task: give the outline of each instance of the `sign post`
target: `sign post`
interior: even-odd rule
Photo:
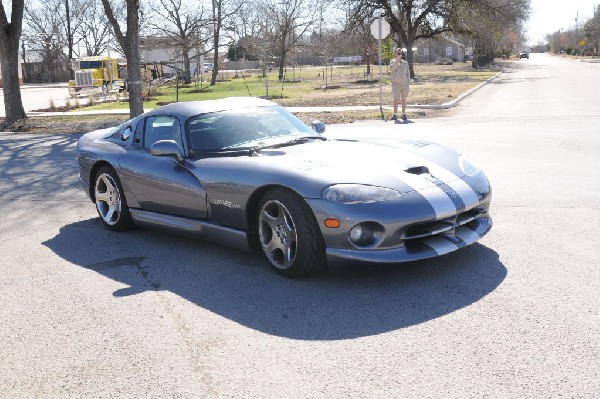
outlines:
[[[382,119],[384,119],[382,104],[382,48],[381,43],[382,39],[388,36],[390,32],[390,27],[389,23],[385,20],[381,18],[381,14],[379,14],[377,19],[371,24],[371,32],[374,37],[378,40],[378,51],[379,73],[379,87],[380,107],[380,111]]]

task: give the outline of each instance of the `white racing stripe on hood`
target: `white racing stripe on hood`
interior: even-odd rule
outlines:
[[[434,185],[429,181],[423,177],[417,175],[413,175],[409,173],[405,173],[404,180],[406,184],[412,187],[425,198],[434,210],[436,215],[436,219],[441,219],[449,216],[455,214],[457,210],[456,206],[450,197],[438,186]],[[428,187],[423,187],[423,181],[428,183]]]
[[[429,170],[431,174],[451,187],[455,192],[459,194],[467,209],[471,207],[479,202],[479,197],[471,187],[463,180],[450,171],[438,165]]]
[[[390,175],[398,179],[415,191],[424,197],[433,209],[437,219],[445,218],[456,213],[457,209],[451,198],[437,185],[422,175],[416,175],[406,172],[395,164],[389,163],[385,165],[383,170]]]
[[[429,160],[410,154],[403,154],[403,159],[412,163],[418,166],[426,166],[429,170],[430,174],[449,186],[460,196],[467,209],[479,203],[479,197],[473,189],[463,180],[449,170]]]

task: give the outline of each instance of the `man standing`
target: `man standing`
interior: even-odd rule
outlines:
[[[407,120],[406,111],[406,106],[409,89],[409,82],[410,74],[409,65],[405,58],[405,54],[401,48],[395,48],[396,58],[392,59],[390,64],[392,87],[393,105],[394,113],[391,119],[395,121],[398,119],[397,113],[399,100],[401,100],[402,114],[402,120]]]

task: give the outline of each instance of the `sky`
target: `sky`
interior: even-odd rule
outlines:
[[[582,26],[585,21],[593,16],[594,7],[600,5],[600,0],[531,0],[531,7],[532,11],[528,22],[526,25],[530,44],[535,44],[541,41],[545,43],[546,35],[556,32],[562,28],[564,30],[575,27],[577,15],[579,15],[579,26]]]

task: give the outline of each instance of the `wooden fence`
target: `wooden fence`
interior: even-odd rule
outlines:
[[[70,78],[70,72],[67,67],[66,63],[60,63],[46,64],[39,62],[22,64],[23,78],[23,83],[47,83],[68,82]]]

